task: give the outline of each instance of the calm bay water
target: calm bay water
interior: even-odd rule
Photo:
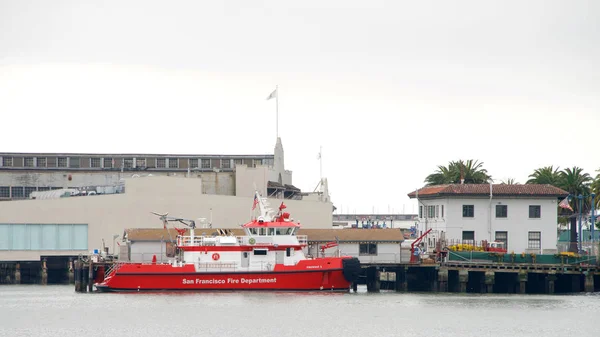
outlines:
[[[369,294],[364,287],[359,287],[359,293],[238,293],[232,292],[190,293],[76,294],[73,286],[0,286],[0,336],[220,336],[284,337],[291,336],[424,336],[463,337],[512,336],[600,336],[598,321],[600,314],[600,294],[549,296],[437,294],[407,294],[388,292]]]

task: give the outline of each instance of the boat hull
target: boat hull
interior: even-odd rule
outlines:
[[[342,264],[324,264],[318,263],[319,268],[310,268],[302,269],[295,267],[286,269],[285,267],[277,268],[271,271],[255,271],[247,272],[215,271],[197,272],[192,265],[180,267],[174,267],[170,265],[152,264],[129,264],[119,267],[117,271],[109,275],[103,282],[95,284],[97,291],[178,291],[193,290],[197,291],[206,290],[255,290],[288,291],[316,291],[320,290],[335,291],[349,291],[351,283],[345,276]]]

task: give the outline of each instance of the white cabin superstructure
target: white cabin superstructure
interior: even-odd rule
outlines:
[[[167,218],[166,214],[160,216],[166,227],[166,221],[179,221],[190,227],[189,235],[183,235],[185,230],[178,229],[177,243],[178,253],[172,263],[174,267],[194,263],[196,272],[247,272],[270,271],[276,270],[276,265],[287,266],[294,266],[299,262],[307,259],[302,249],[307,246],[307,237],[302,235],[295,235],[301,226],[290,218],[289,213],[282,212],[286,207],[283,202],[276,213],[269,206],[268,201],[256,192],[254,200],[253,211],[257,205],[260,214],[251,221],[241,226],[245,231],[245,236],[235,236],[229,231],[218,229],[211,235],[196,235],[197,229],[194,221],[187,220],[190,224],[185,223],[186,219]],[[201,229],[211,229],[205,223]]]

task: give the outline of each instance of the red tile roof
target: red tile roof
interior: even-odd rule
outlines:
[[[554,186],[547,184],[528,184],[520,185],[498,184],[492,184],[492,196],[525,196],[530,197],[534,196],[543,197],[566,197],[568,192]],[[418,195],[420,197],[460,196],[489,196],[490,192],[490,184],[450,184],[448,185],[438,185],[425,187],[418,190]],[[417,198],[417,190],[407,194],[411,198]]]

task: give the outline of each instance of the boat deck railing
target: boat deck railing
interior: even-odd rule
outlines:
[[[193,238],[190,236],[178,236],[178,246],[182,247],[189,246],[219,246],[236,244],[239,245],[269,245],[282,244],[279,242],[274,242],[273,238],[277,238],[278,236],[194,236]],[[308,244],[308,239],[306,235],[296,235],[291,237],[297,238],[296,239],[299,245],[304,245]],[[280,235],[279,237],[290,237],[290,235]]]

